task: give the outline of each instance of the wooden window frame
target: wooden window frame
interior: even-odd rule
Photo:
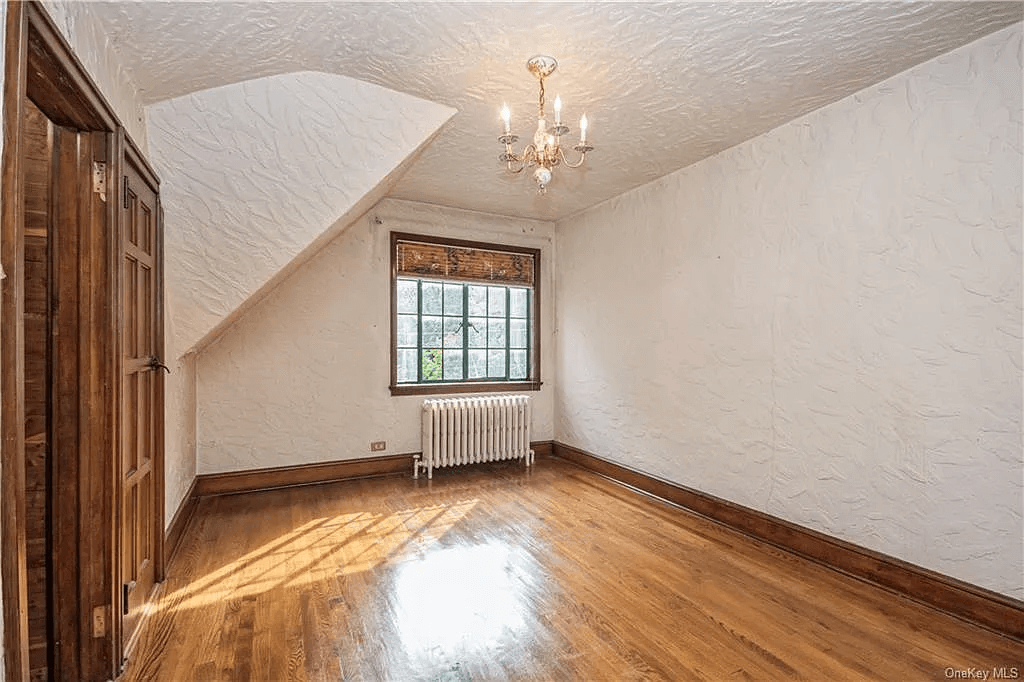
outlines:
[[[389,314],[390,336],[390,392],[392,396],[523,391],[535,391],[541,389],[541,249],[511,245],[481,242],[399,232],[390,232],[390,309]],[[478,380],[451,382],[408,383],[397,384],[397,282],[400,276],[398,271],[397,246],[400,241],[410,241],[433,245],[447,246],[526,255],[533,258],[533,291],[529,322],[531,332],[529,366],[531,377],[525,380],[493,381]],[[509,287],[523,286],[510,282],[493,282],[493,284]],[[446,278],[424,276],[420,279],[442,280]],[[414,278],[413,274],[402,277]],[[483,279],[479,284],[488,284]]]

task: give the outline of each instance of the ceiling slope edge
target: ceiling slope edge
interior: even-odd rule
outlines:
[[[165,266],[169,357],[177,357],[205,345],[252,304],[383,197],[456,111],[449,107],[336,74],[306,71],[266,77],[206,90],[147,106],[151,162],[161,178],[161,194],[165,212]]]

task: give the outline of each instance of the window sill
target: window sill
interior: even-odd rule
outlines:
[[[412,384],[394,385],[389,387],[392,396],[423,395],[439,395],[461,393],[507,392],[524,391],[539,391],[543,382],[537,381],[518,381],[516,382],[476,382],[454,383],[424,384]]]

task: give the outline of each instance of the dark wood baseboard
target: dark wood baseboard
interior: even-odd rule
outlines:
[[[164,553],[164,566],[167,566],[177,549],[185,531],[198,506],[198,498],[196,494],[197,480],[193,479],[192,484],[180,503],[178,508],[165,532]]]
[[[553,453],[554,441],[539,441],[531,442],[530,447],[534,451],[535,457],[550,457]]]
[[[412,475],[415,453],[364,458],[223,473],[199,475],[196,479],[196,496],[205,496],[244,493],[276,488],[315,484],[347,479],[385,476],[406,473]]]
[[[197,476],[190,494],[195,497],[244,493],[276,488],[315,484],[350,479],[386,476],[407,473],[412,476],[413,462],[421,453],[413,453],[334,461],[322,463],[269,468]],[[550,441],[530,442],[537,457],[551,456],[554,443]]]
[[[887,589],[900,595],[1020,641],[1024,641],[1024,603],[1006,596],[804,527],[767,514],[639,471],[565,444],[553,442],[552,455],[571,462],[614,481],[685,508],[752,537],[821,564],[827,567]]]

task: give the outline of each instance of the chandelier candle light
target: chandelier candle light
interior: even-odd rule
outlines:
[[[545,79],[553,73],[558,66],[555,58],[544,55],[535,55],[528,60],[527,68],[539,81],[539,95],[537,128],[532,140],[519,155],[513,153],[512,146],[519,138],[511,132],[511,112],[507,104],[503,105],[500,114],[504,124],[504,133],[497,138],[505,147],[505,151],[498,156],[510,173],[517,174],[527,167],[536,167],[532,174],[538,186],[538,194],[544,194],[551,180],[554,167],[563,164],[570,168],[578,168],[585,162],[586,154],[594,148],[588,145],[586,139],[588,122],[585,113],[580,119],[580,141],[572,148],[580,154],[580,158],[574,164],[567,160],[560,144],[560,137],[571,132],[561,121],[562,102],[557,95],[554,102],[554,125],[549,129],[545,116]]]

